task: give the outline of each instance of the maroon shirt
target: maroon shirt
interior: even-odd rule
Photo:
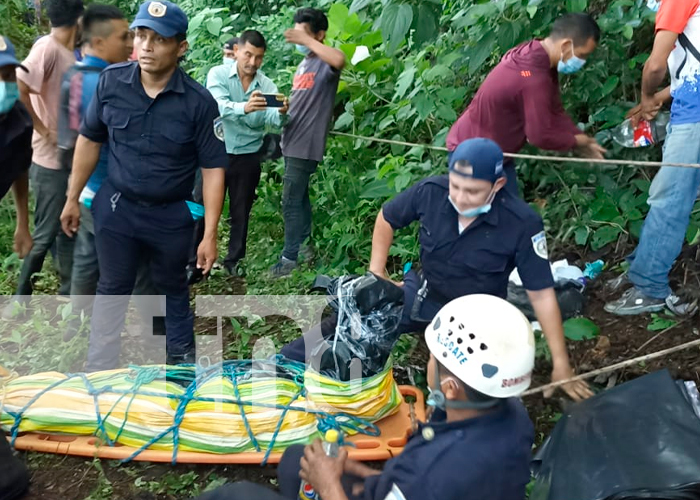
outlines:
[[[561,101],[557,71],[550,66],[550,59],[540,41],[534,40],[511,49],[485,79],[469,106],[450,129],[447,138],[447,149],[452,152],[462,141],[470,138],[481,137],[492,139],[507,153],[517,153],[527,142],[543,150],[568,151],[576,146],[575,135],[582,134],[564,110]]]

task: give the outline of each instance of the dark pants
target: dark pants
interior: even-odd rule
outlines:
[[[303,445],[293,445],[285,451],[279,464],[277,470],[278,481],[280,494],[264,486],[248,482],[239,482],[227,484],[200,496],[196,500],[298,500],[301,481],[299,477],[300,462],[304,449]],[[349,500],[355,500],[360,498],[352,494],[353,486],[358,483],[364,484],[364,479],[355,476],[345,475],[340,479]]]
[[[193,237],[188,265],[191,268],[195,268],[197,263],[197,254],[198,248],[203,238],[205,230],[205,218],[203,217],[197,220],[194,223]],[[197,169],[193,193],[193,202],[203,205],[203,183],[201,175],[201,169]]]
[[[312,224],[312,209],[309,194],[309,185],[310,177],[316,170],[318,165],[317,161],[285,157],[285,171],[283,179],[283,195],[282,199],[285,236],[285,241],[282,256],[296,262],[301,244],[310,236]]]
[[[65,235],[61,229],[60,216],[66,201],[66,195],[68,179],[68,172],[64,170],[52,170],[32,163],[30,170],[30,179],[36,202],[34,215],[35,223],[35,228],[32,235],[34,243],[31,250],[24,260],[20,273],[16,295],[25,296],[33,293],[32,275],[41,271],[46,256],[53,244],[56,243],[56,264],[60,277],[60,283],[59,294],[69,295],[73,260],[74,240]]]
[[[405,276],[403,289],[404,293],[404,305],[403,314],[398,327],[398,333],[419,333],[423,331],[437,314],[444,304],[439,301],[426,297],[419,309],[417,318],[412,318],[413,307],[417,292],[421,284],[418,275],[412,271]],[[315,348],[324,339],[329,340],[334,335],[337,318],[337,314],[333,314],[314,327],[299,338],[282,347],[281,354],[290,359],[301,362],[306,362]]]
[[[229,155],[229,162],[226,172],[226,182],[229,198],[229,214],[230,234],[227,255],[223,263],[228,267],[234,266],[240,260],[245,257],[249,217],[256,195],[256,190],[261,174],[261,165],[259,153],[237,155]]]
[[[73,271],[71,283],[71,300],[74,314],[82,313],[86,316],[91,317],[99,276],[99,270],[93,218],[91,211],[81,203],[80,208],[81,213],[80,226],[75,239],[75,247],[73,263]],[[139,266],[134,288],[134,295],[142,295],[149,296],[148,301],[155,300],[150,298],[159,294],[151,281],[149,261],[143,260]],[[148,319],[148,313],[157,310],[159,304],[146,303],[141,300],[136,303],[141,306],[144,319]],[[157,333],[166,333],[162,317],[154,317],[154,328]],[[80,319],[70,325],[77,330],[80,325]]]
[[[120,335],[123,329],[129,297],[132,293],[140,262],[145,254],[150,261],[151,279],[156,289],[166,296],[166,347],[168,356],[180,356],[194,351],[193,315],[189,307],[189,295],[186,272],[186,266],[192,242],[193,221],[185,200],[172,203],[144,206],[122,196],[117,199],[119,194],[109,181],[105,181],[95,197],[92,207],[95,225],[95,237],[99,266],[99,278],[93,313],[86,371],[112,369],[119,365]]]

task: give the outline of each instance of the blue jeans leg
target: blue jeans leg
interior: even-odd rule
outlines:
[[[310,177],[315,171],[318,165],[316,161],[285,157],[285,171],[283,179],[284,184],[282,201],[285,230],[285,243],[282,256],[290,260],[297,261],[299,249],[304,240],[310,236],[312,220],[312,210],[309,195],[309,183]]]
[[[664,299],[671,293],[669,282],[669,273],[674,262],[681,251],[690,217],[700,185],[700,169],[673,167],[662,167],[653,180],[650,189],[648,202],[650,209],[643,226],[638,246],[629,259],[630,263],[629,277],[636,288],[649,298]],[[671,125],[664,147],[664,161],[676,163],[700,163],[700,123]]]

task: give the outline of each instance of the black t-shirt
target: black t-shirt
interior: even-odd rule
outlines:
[[[29,113],[21,102],[17,102],[9,112],[0,116],[0,200],[5,195],[18,177],[29,169],[32,156],[32,141],[33,125]]]

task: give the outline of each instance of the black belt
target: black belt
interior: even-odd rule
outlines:
[[[147,208],[150,207],[165,206],[186,200],[186,198],[177,199],[173,200],[161,200],[155,201],[132,197],[120,191],[122,197],[123,197],[130,202],[136,205]]]
[[[427,279],[426,279],[422,270],[417,270],[416,274],[419,280],[419,286],[411,309],[410,318],[411,320],[421,322],[428,322],[432,321],[432,318],[426,319],[421,317],[420,313],[423,302],[427,299],[442,304],[447,304],[451,300],[439,292],[429,286]]]

